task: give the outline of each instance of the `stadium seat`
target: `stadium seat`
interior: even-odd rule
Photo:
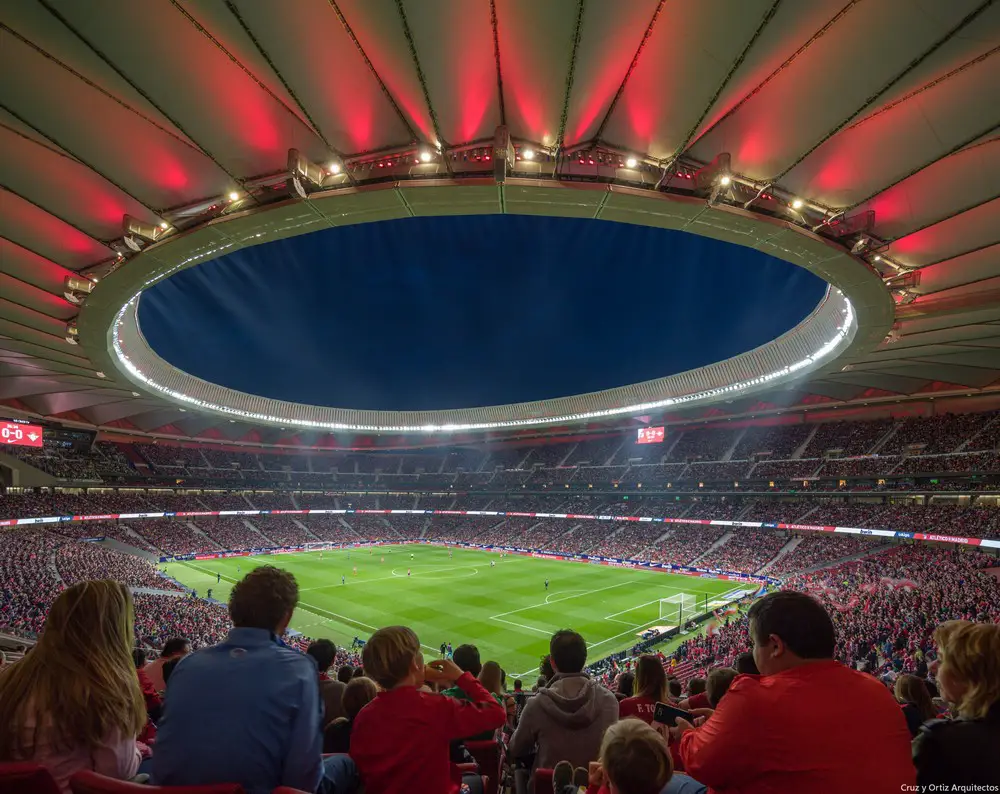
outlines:
[[[544,769],[540,768],[534,770],[533,781],[533,792],[545,792],[552,791],[553,769]]]
[[[464,742],[465,747],[475,760],[481,773],[488,777],[489,784],[484,790],[485,794],[497,794],[498,789],[501,778],[503,755],[500,744],[495,740],[468,741]]]
[[[245,794],[243,787],[236,783],[229,783],[188,786],[175,786],[171,787],[139,784],[110,778],[88,770],[83,770],[73,775],[69,781],[72,794]],[[1,789],[6,794],[6,789]]]
[[[53,777],[45,767],[34,763],[0,763],[0,791],[4,794],[61,794],[60,790]]]

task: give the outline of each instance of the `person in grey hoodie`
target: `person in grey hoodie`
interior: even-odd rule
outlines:
[[[555,673],[545,688],[541,688],[525,705],[508,749],[508,756],[517,759],[535,754],[533,768],[553,768],[559,761],[568,760],[574,767],[587,767],[589,762],[598,760],[602,738],[606,729],[618,720],[618,702],[614,694],[599,685],[583,671],[588,648],[582,636],[570,630],[561,630],[552,636],[550,643],[550,660]]]

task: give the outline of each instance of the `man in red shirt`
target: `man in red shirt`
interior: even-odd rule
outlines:
[[[778,591],[756,601],[749,612],[754,657],[761,676],[739,675],[711,717],[698,729],[680,718],[672,732],[678,739],[686,773],[716,794],[775,794],[779,792],[807,792],[811,794],[842,794],[851,790],[868,794],[895,794],[915,784],[909,733],[902,712],[889,691],[877,680],[834,661],[834,625],[824,608],[811,596],[791,591]],[[684,775],[667,786],[680,785]]]
[[[470,673],[464,672],[450,659],[434,660],[425,666],[417,635],[407,627],[396,626],[381,629],[374,633],[364,648],[363,665],[366,675],[374,679],[383,690],[356,716],[351,734],[350,754],[356,765],[367,794],[453,794],[459,791],[462,775],[449,761],[449,745],[451,741],[501,727],[506,719],[505,709]],[[427,682],[455,684],[469,697],[465,700],[424,692],[418,688]]]

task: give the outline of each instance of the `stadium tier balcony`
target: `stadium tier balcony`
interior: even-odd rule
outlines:
[[[597,467],[602,467],[606,465],[617,450],[628,443],[622,436],[613,436],[611,437],[579,441],[573,447],[568,457],[563,461],[564,466],[587,464]]]
[[[747,459],[751,456],[768,452],[773,459],[789,458],[805,442],[812,430],[813,425],[803,424],[793,424],[764,427],[751,426],[747,428],[737,444],[731,457],[736,460]]]
[[[521,448],[501,448],[491,449],[479,470],[482,472],[493,472],[496,468],[507,469],[515,469],[525,459],[530,451],[526,446]]]
[[[398,471],[399,474],[415,474],[422,473],[431,474],[436,473],[440,470],[445,458],[441,455],[420,455],[412,454],[410,455],[402,455],[399,459],[401,464]]]
[[[428,510],[441,509],[439,510],[456,509],[452,507],[456,501],[456,497],[452,495],[439,496],[429,495],[420,495],[416,501],[415,509]],[[469,497],[463,498],[463,505],[477,504],[481,505],[486,503],[489,499]],[[477,507],[465,507],[462,509],[484,509],[481,506]]]
[[[862,422],[849,422],[843,421],[824,423],[819,425],[815,434],[804,451],[801,457],[822,457],[828,450],[842,449],[842,457],[869,454],[876,445],[893,428],[893,421],[888,419]]]
[[[160,491],[147,493],[144,498],[157,509],[166,512],[202,512],[216,509],[209,506],[208,502],[203,500],[209,498],[194,494],[180,494]]]
[[[300,521],[315,537],[304,537],[295,543],[317,542],[317,539],[332,543],[342,544],[355,543],[362,539],[359,534],[338,520],[338,516],[301,517]],[[266,528],[274,517],[266,517],[261,522]]]
[[[255,528],[251,528],[241,517],[225,517],[203,518],[197,519],[196,526],[223,549],[232,550],[240,550],[271,547],[276,545]]]
[[[491,481],[494,475],[493,470],[486,472],[478,472],[472,473],[460,472],[456,474],[454,480],[451,484],[456,491],[474,488],[484,487]]]
[[[737,430],[732,428],[725,428],[721,429],[702,427],[685,429],[679,439],[670,451],[669,461],[678,462],[692,460],[721,460],[728,448],[735,442]]]
[[[520,465],[520,468],[531,469],[537,466],[544,468],[555,468],[563,465],[563,461],[571,451],[573,445],[562,443],[534,446]]]
[[[110,578],[132,587],[140,587],[181,592],[181,588],[173,582],[157,573],[154,567],[144,559],[105,548],[92,543],[69,542],[62,542],[55,550],[53,561],[64,584],[70,585],[80,581]]]
[[[775,557],[779,550],[789,541],[789,537],[772,532],[761,532],[744,529],[736,529],[733,537],[697,561],[697,566],[702,567],[750,573],[755,572]]]
[[[817,537],[805,537],[795,549],[781,558],[767,570],[767,575],[781,578],[796,571],[801,571],[856,555],[874,551],[884,543],[884,539],[850,535],[834,535],[821,532]]]
[[[434,516],[426,532],[426,538],[448,541],[460,541],[482,543],[481,537],[490,530],[503,522],[502,518],[491,516],[471,516],[467,517],[455,516]]]
[[[488,455],[478,450],[461,448],[463,449],[450,450],[445,453],[443,472],[454,473],[461,471],[468,473],[473,473],[479,471]]]
[[[650,548],[650,557],[652,561],[686,565],[696,558],[705,553],[711,545],[720,539],[725,533],[725,529],[720,527],[689,525],[670,525],[668,529],[671,533]]]
[[[41,631],[51,601],[60,588],[60,583],[50,563],[63,540],[43,532],[31,529],[16,529],[0,532],[0,601],[0,628],[25,636],[31,636]]]
[[[630,467],[620,476],[619,481],[624,485],[634,485],[638,483],[643,483],[655,487],[661,487],[668,482],[677,482],[688,464],[682,463],[663,463],[648,465],[635,465]]]
[[[134,447],[140,455],[156,468],[202,468],[207,466],[207,462],[201,453],[201,449],[175,446],[148,444],[135,444]]]
[[[346,522],[360,539],[383,542],[396,542],[402,539],[384,517],[380,516],[351,514],[343,517]]]
[[[276,492],[261,492],[248,494],[247,498],[252,506],[252,509],[273,510],[286,510],[297,509],[293,503],[291,495],[286,493]]]
[[[823,463],[822,459],[810,458],[811,459],[787,460],[770,460],[758,462],[749,473],[747,479],[754,481],[784,481],[796,479],[811,479],[817,475]]]
[[[78,540],[97,538],[110,538],[142,551],[157,552],[145,539],[130,530],[126,524],[112,521],[87,521],[78,523],[64,522],[52,526],[50,531],[61,536]]]
[[[877,477],[893,473],[902,464],[902,458],[895,456],[884,456],[880,454],[872,457],[854,458],[832,458],[825,461],[819,473],[820,478],[871,477]]]
[[[417,496],[411,494],[403,495],[393,495],[380,495],[378,498],[379,509],[417,509],[416,504],[418,500]]]
[[[260,517],[255,524],[264,536],[280,546],[298,546],[318,542],[321,538],[311,535],[295,522],[302,517],[296,517],[276,515]]]
[[[157,595],[136,594],[134,598],[135,606],[135,630],[137,637],[144,646],[158,649],[171,637],[183,637],[188,639],[195,650],[220,643],[226,636],[231,628],[231,623],[225,606],[198,599]]]
[[[993,452],[977,452],[945,455],[925,456],[907,456],[902,459],[902,464],[895,472],[901,474],[935,474],[973,472],[987,472],[996,471],[1000,466],[1000,456]]]
[[[204,534],[188,525],[184,519],[151,519],[126,522],[128,526],[156,548],[160,549],[169,555],[176,556],[217,552],[222,550],[221,546]]]
[[[668,530],[669,525],[629,522],[621,524],[612,524],[607,535],[588,551],[592,554],[622,559],[649,559],[649,550],[656,540]]]
[[[735,520],[745,505],[744,501],[738,497],[724,500],[709,500],[703,499],[692,504],[690,509],[684,517],[695,519],[726,520]]]
[[[985,426],[996,420],[997,412],[983,414],[944,414],[927,417],[913,417],[902,420],[899,424],[896,431],[880,451],[889,454],[898,454],[913,446],[920,447],[920,454],[934,454],[955,452],[981,430]]]
[[[427,516],[402,515],[386,516],[388,523],[398,536],[405,539],[412,540],[420,538],[423,534],[427,520]]]
[[[692,462],[680,477],[682,482],[696,482],[721,480],[732,482],[746,479],[754,462],[747,460],[737,460],[726,462]]]
[[[580,471],[575,467],[564,467],[562,468],[537,468],[532,471],[530,475],[524,482],[530,487],[546,487],[550,488],[562,486],[576,479]]]
[[[259,460],[255,454],[244,452],[231,452],[207,447],[201,449],[201,453],[211,467],[219,469],[231,469],[236,468],[246,470],[260,470]],[[205,463],[191,464],[196,468],[204,467]]]

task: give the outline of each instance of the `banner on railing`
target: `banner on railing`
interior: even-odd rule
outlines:
[[[661,517],[568,514],[528,512],[382,509],[378,510],[360,509],[299,509],[295,510],[261,510],[136,513],[13,518],[0,520],[0,527],[50,524],[59,522],[133,520],[200,517],[290,515],[416,515],[514,517],[569,520],[591,520],[615,522],[657,522],[706,526],[738,527],[751,529],[772,528],[793,531],[824,532],[910,539],[919,541],[953,543],[991,548],[1000,548],[1000,540],[952,536],[921,532],[911,533],[882,529],[779,523]]]

